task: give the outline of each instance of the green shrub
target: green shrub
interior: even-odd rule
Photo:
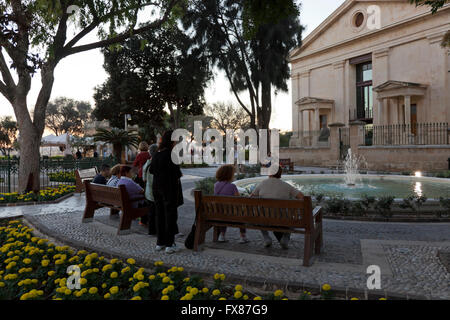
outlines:
[[[374,210],[382,216],[387,218],[392,217],[392,213],[391,210],[395,197],[393,196],[385,196],[378,199],[377,199],[374,205]]]
[[[421,196],[415,195],[403,199],[403,202],[399,206],[403,209],[410,209],[414,212],[418,214],[420,209],[425,202],[427,201],[427,197],[423,195]]]
[[[213,195],[214,193],[214,185],[216,181],[217,180],[213,177],[207,177],[209,178],[205,178],[196,182],[195,181],[195,185],[196,189],[201,190],[204,196],[205,195]]]
[[[445,198],[441,197],[439,200],[441,207],[445,209],[447,214],[450,214],[450,200],[449,198]],[[439,217],[441,216],[441,212],[440,211],[436,211],[436,215]]]
[[[369,196],[367,194],[363,194],[361,199],[361,203],[364,208],[365,211],[368,211],[374,203],[375,203],[376,199],[375,197]]]
[[[348,200],[341,197],[333,197],[331,198],[326,200],[324,204],[325,211],[331,214],[336,215],[340,213],[346,216],[349,212],[351,207],[351,202]]]

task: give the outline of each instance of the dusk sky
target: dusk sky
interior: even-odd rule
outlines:
[[[55,81],[51,99],[61,96],[75,99],[89,101],[94,107],[93,92],[94,87],[103,83],[106,79],[107,75],[103,68],[103,56],[98,49],[69,56],[60,62],[55,71]],[[306,28],[304,37],[308,35],[316,27],[329,15],[342,4],[345,0],[302,0],[301,22]],[[273,100],[273,110],[271,126],[283,130],[291,130],[291,99],[290,92],[285,93],[279,93]],[[229,89],[228,82],[221,73],[217,73],[215,79],[211,81],[206,92],[206,102],[211,103],[221,101],[237,103]],[[28,97],[28,101],[30,105],[35,101],[40,87],[40,77],[38,73],[33,79],[33,83],[31,91]],[[0,116],[7,115],[14,115],[12,108],[7,100],[2,96],[0,96]],[[93,32],[88,38],[83,43],[95,41],[96,36]],[[247,93],[243,92],[242,96],[245,100]]]

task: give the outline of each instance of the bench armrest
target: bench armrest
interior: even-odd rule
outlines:
[[[322,207],[318,206],[316,206],[313,210],[312,214],[313,216],[314,217],[315,217],[322,213]]]

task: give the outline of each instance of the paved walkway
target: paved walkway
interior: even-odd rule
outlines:
[[[450,275],[439,257],[444,253],[450,251],[450,223],[395,223],[359,222],[324,220],[324,249],[322,254],[316,257],[312,266],[308,268],[302,266],[303,242],[303,235],[292,235],[292,239],[288,250],[282,250],[275,239],[271,249],[263,248],[260,232],[252,230],[248,230],[248,238],[252,241],[247,244],[238,244],[239,234],[238,229],[229,229],[227,236],[229,242],[218,244],[211,243],[212,233],[207,234],[207,241],[202,252],[194,252],[184,249],[184,235],[177,236],[177,243],[181,250],[177,254],[169,255],[154,251],[156,241],[155,237],[148,236],[144,228],[134,222],[131,235],[116,236],[118,220],[110,218],[107,210],[98,210],[93,223],[81,224],[82,211],[84,207],[84,196],[75,195],[59,204],[0,208],[0,217],[13,216],[22,216],[42,232],[54,238],[78,247],[88,248],[106,254],[134,258],[144,265],[151,265],[154,261],[163,260],[168,265],[178,265],[194,271],[209,273],[221,272],[233,277],[255,281],[273,281],[278,283],[302,285],[318,285],[329,282],[333,287],[366,289],[367,274],[366,270],[369,265],[378,265],[381,269],[381,285],[383,291],[407,295],[419,295],[429,297],[450,299]],[[215,168],[184,169],[183,185],[185,204],[179,209],[179,224],[181,233],[185,235],[189,233],[194,217],[194,206],[190,193],[198,179],[215,174]]]

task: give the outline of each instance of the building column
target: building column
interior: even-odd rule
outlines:
[[[335,89],[334,98],[335,102],[334,109],[332,113],[332,117],[331,122],[345,122],[345,65],[346,61],[340,61],[333,64],[335,77],[334,81],[336,85]]]
[[[374,119],[374,123],[378,124],[379,125],[384,125],[385,123],[383,122],[384,116],[384,114],[386,111],[384,107],[384,99],[380,98],[376,100],[378,101],[378,103],[376,117],[376,119]]]
[[[299,127],[301,123],[299,123],[299,106],[296,104],[299,99],[299,82],[300,84],[299,77],[299,73],[297,73],[292,75],[291,80],[292,103],[292,128],[293,134],[292,138],[298,138]]]
[[[411,124],[411,97],[409,96],[404,96],[404,110],[405,120],[405,124]]]

